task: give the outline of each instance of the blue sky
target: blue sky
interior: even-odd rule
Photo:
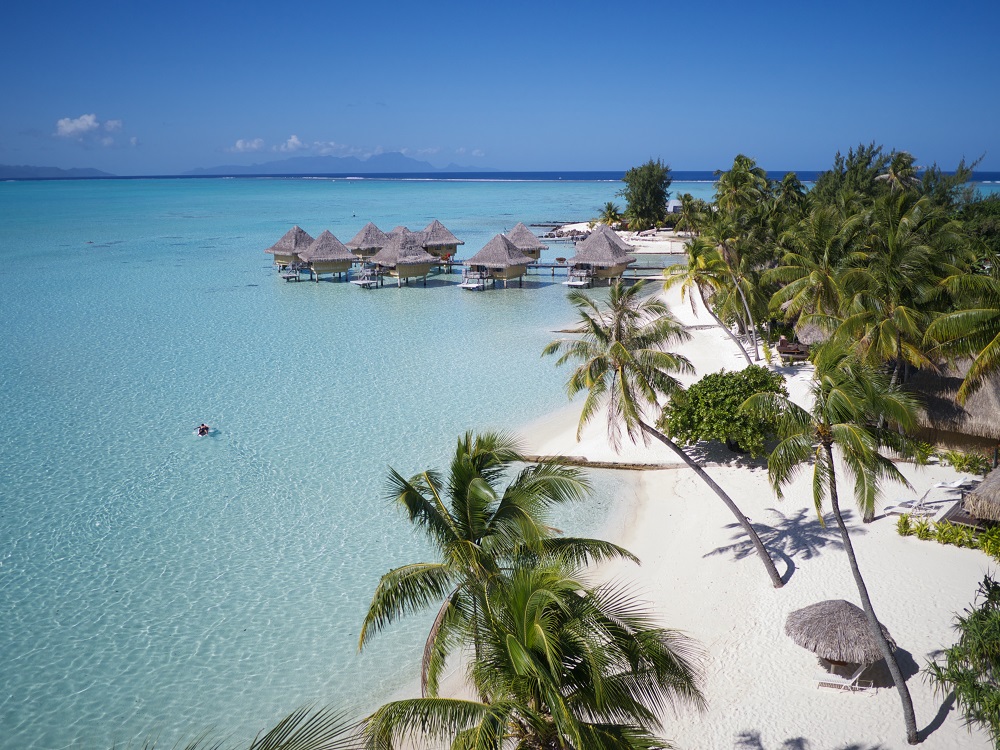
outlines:
[[[2,12],[5,45],[0,46],[0,163],[99,168],[117,174],[171,174],[202,166],[264,162],[292,155],[358,155],[398,150],[441,167],[450,162],[512,170],[618,170],[659,156],[676,170],[724,168],[741,151],[771,170],[828,168],[836,151],[873,140],[949,169],[961,158],[987,154],[980,169],[1000,171],[1000,61],[995,44],[1000,15],[997,2],[686,2],[371,2],[54,2],[8,2]]]

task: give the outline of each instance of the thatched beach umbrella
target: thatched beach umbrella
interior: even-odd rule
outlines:
[[[372,257],[371,261],[386,271],[389,275],[397,278],[397,285],[401,286],[401,279],[420,276],[424,276],[424,283],[426,287],[426,277],[431,267],[439,263],[439,259],[427,252],[421,245],[422,233],[401,232],[397,234],[394,229],[384,247]]]
[[[1000,467],[990,472],[978,486],[965,496],[964,507],[966,511],[977,519],[1000,522]]]
[[[519,222],[513,229],[506,233],[506,237],[511,240],[518,249],[524,254],[535,260],[539,259],[541,251],[549,248],[522,222]]]
[[[295,225],[272,246],[266,249],[265,252],[274,255],[274,263],[282,268],[291,264],[300,262],[300,252],[308,247],[315,239],[299,227]]]
[[[374,223],[368,222],[352,239],[345,244],[360,260],[365,261],[369,259],[384,246],[389,236],[377,227]]]
[[[318,282],[320,273],[343,273],[348,271],[355,258],[354,254],[329,231],[325,229],[307,248],[299,253],[301,260],[308,264],[312,276]]]
[[[883,658],[879,645],[872,635],[866,615],[859,607],[845,600],[826,600],[789,613],[784,631],[797,644],[811,651],[820,657],[834,663],[871,664]],[[880,624],[883,633],[891,648],[895,649],[896,645],[886,628]]]
[[[423,247],[430,253],[438,257],[455,254],[458,245],[466,243],[459,239],[439,221],[435,219],[422,231],[423,239]]]
[[[567,264],[572,268],[577,268],[592,272],[595,277],[611,279],[622,276],[626,267],[637,260],[626,252],[632,247],[625,243],[611,230],[606,228],[602,231],[600,227],[584,240],[576,244],[576,255],[568,260]]]
[[[490,240],[482,249],[463,263],[473,271],[488,271],[493,279],[502,278],[506,287],[508,279],[519,278],[523,286],[523,276],[533,259],[521,252],[519,248],[506,236],[499,234]]]

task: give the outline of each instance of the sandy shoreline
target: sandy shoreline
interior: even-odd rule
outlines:
[[[791,611],[824,599],[841,598],[858,603],[858,594],[832,520],[825,529],[815,520],[809,475],[801,475],[778,501],[771,490],[765,468],[732,465],[710,468],[710,473],[755,523],[787,581],[782,589],[773,589],[759,560],[742,545],[731,514],[689,470],[632,472],[637,498],[622,507],[628,518],[609,519],[608,535],[640,557],[642,566],[614,565],[601,573],[626,578],[653,604],[665,625],[683,630],[705,647],[707,713],[665,717],[664,736],[681,748],[802,748],[907,748],[899,698],[885,672],[875,693],[854,695],[816,688],[817,658],[784,635],[784,620]],[[878,615],[897,642],[925,748],[989,748],[985,735],[968,733],[951,702],[938,695],[918,670],[953,640],[953,615],[969,605],[984,574],[995,566],[985,554],[898,536],[894,517],[879,516],[867,526],[850,511],[853,542]],[[587,427],[578,443],[575,438],[579,404],[570,404],[526,427],[524,436],[532,453],[585,456],[590,460],[678,462],[662,445],[623,445],[619,455],[608,444],[603,420]],[[664,296],[684,325],[696,326],[691,341],[679,348],[698,368],[688,383],[716,369],[741,369],[746,362],[720,328],[700,328],[713,322],[704,311],[696,315],[675,289]],[[948,467],[902,465],[901,470],[914,487],[891,486],[879,505],[919,496],[938,483],[960,476]],[[784,369],[792,398],[803,400],[811,371],[802,365]],[[711,462],[733,462],[725,448],[706,457]],[[933,490],[929,498],[943,501],[950,497],[945,490]]]

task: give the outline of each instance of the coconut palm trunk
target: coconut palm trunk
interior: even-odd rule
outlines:
[[[705,297],[703,290],[699,287],[699,295],[705,308],[716,322],[718,326],[724,330],[729,337],[737,346],[749,365],[753,364],[749,354],[741,341],[733,332],[729,326],[725,325],[721,319],[716,314],[709,304]]]
[[[747,326],[750,332],[754,350],[754,357],[755,361],[760,361],[759,349],[757,341],[756,326],[746,298],[738,280],[734,279],[734,285],[738,292],[747,316]]]
[[[873,609],[866,585],[860,571],[849,533],[840,511],[835,474],[832,470],[829,476],[829,487],[832,510],[840,532],[843,544],[860,597],[863,610],[868,621],[870,630],[879,646],[899,694],[902,705],[907,734],[907,740],[910,745],[919,743],[913,704],[908,689],[892,650],[883,634],[878,620]],[[823,445],[829,466],[833,466],[832,442],[826,440]]]
[[[728,495],[697,462],[692,459],[675,443],[665,435],[646,423],[640,420],[640,427],[646,434],[657,439],[669,448],[684,461],[686,465],[694,471],[699,478],[707,484],[733,514],[741,527],[748,536],[761,560],[774,587],[781,588],[784,583],[771,558],[749,520]]]

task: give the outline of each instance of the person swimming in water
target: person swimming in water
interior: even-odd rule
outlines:
[[[199,436],[205,436],[209,434],[211,428],[207,424],[203,423],[197,428],[197,432]]]

